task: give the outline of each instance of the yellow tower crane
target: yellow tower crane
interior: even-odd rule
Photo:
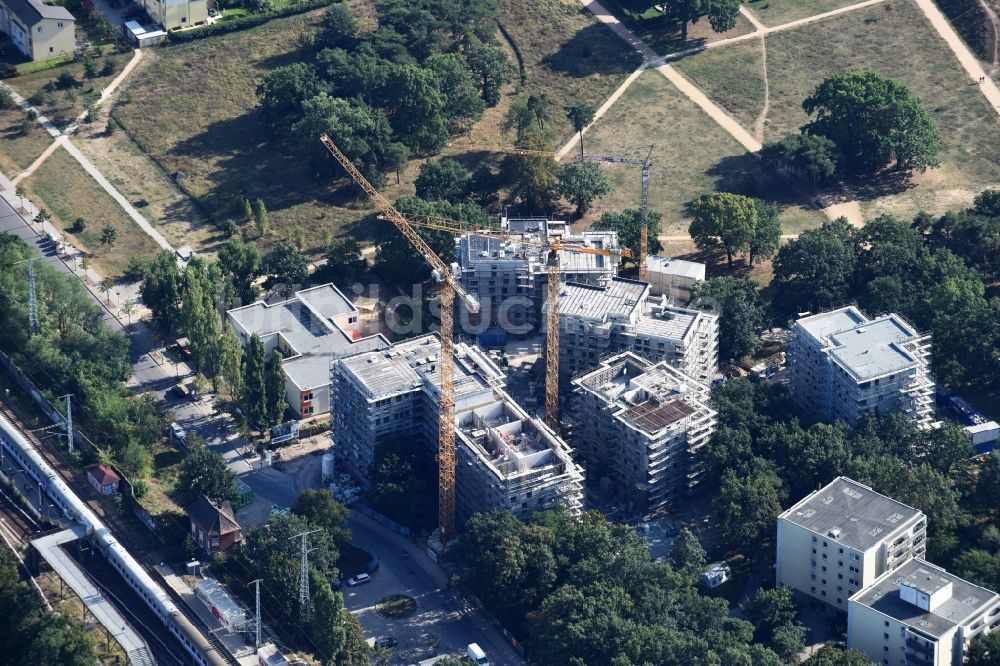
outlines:
[[[471,312],[476,313],[480,308],[479,301],[469,294],[453,276],[450,269],[415,231],[408,220],[393,207],[369,182],[324,132],[319,138],[332,155],[372,200],[384,218],[392,222],[396,227],[411,243],[429,265],[436,280],[441,283],[440,300],[441,304],[440,325],[441,351],[440,364],[439,433],[438,459],[439,467],[439,525],[443,543],[455,533],[455,413],[453,380],[454,368],[454,301],[457,293]]]

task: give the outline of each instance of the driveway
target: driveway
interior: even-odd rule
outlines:
[[[476,642],[485,650],[492,666],[521,666],[525,664],[498,630],[487,621],[484,615],[453,594],[446,586],[447,576],[428,555],[411,541],[379,525],[363,514],[352,512],[349,521],[356,545],[376,555],[380,561],[380,567],[373,575],[373,582],[358,587],[342,589],[346,608],[358,617],[366,637],[394,636],[399,643],[389,664],[406,665],[440,654],[464,654],[468,643]],[[405,594],[417,599],[417,611],[409,617],[401,619],[386,619],[374,610],[378,601],[391,594]],[[402,554],[404,549],[410,554],[405,559]]]

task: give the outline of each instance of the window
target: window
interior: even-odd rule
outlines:
[[[58,21],[57,26],[61,30],[64,26],[63,22],[59,22]]]
[[[812,537],[812,542],[815,543],[817,543],[817,537],[815,536]]]
[[[43,31],[42,25],[37,27],[37,32],[40,33],[44,32]]]
[[[827,580],[825,578],[820,580],[822,585],[826,585],[827,584]]]
[[[884,633],[884,639],[887,640],[889,639],[889,635],[888,633]],[[886,624],[888,624],[887,622]]]
[[[825,561],[827,559],[827,555],[828,554],[824,553],[823,552],[822,557]]]
[[[811,586],[811,588],[810,588],[812,593],[815,594],[816,590],[816,588],[815,586]]]
[[[838,550],[839,554],[844,554],[844,550],[843,548],[839,548]]]
[[[814,554],[814,556],[817,552],[815,548],[810,549],[812,550],[812,554]]]

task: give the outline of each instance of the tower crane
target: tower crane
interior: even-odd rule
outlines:
[[[560,324],[559,317],[560,277],[561,271],[557,255],[563,251],[602,256],[617,256],[629,258],[633,255],[627,247],[613,250],[572,245],[564,245],[559,237],[550,239],[545,243],[536,243],[529,241],[520,241],[526,245],[547,249],[547,290],[545,408],[545,421],[554,430],[558,429],[559,347]],[[401,215],[410,225],[460,234],[501,235],[504,233],[493,229],[476,229],[465,223],[435,218]]]
[[[581,155],[577,160],[603,162],[615,164],[627,164],[641,167],[641,201],[640,242],[638,263],[639,279],[643,281],[647,280],[648,247],[649,189],[649,175],[650,169],[660,169],[649,160],[655,147],[655,143],[648,146],[649,150],[645,159],[641,159],[615,155]],[[484,149],[516,155],[539,156],[548,156],[556,158],[556,152],[491,145],[487,145]]]
[[[456,293],[471,313],[479,312],[480,306],[478,300],[467,292],[455,278],[450,269],[419,235],[408,220],[393,207],[369,182],[324,132],[319,139],[345,170],[372,200],[384,218],[392,222],[402,235],[407,238],[432,269],[433,276],[441,285],[440,298],[441,304],[440,323],[441,353],[440,364],[439,433],[438,452],[439,474],[439,525],[443,543],[455,533],[455,411],[453,377],[454,373],[454,304]]]

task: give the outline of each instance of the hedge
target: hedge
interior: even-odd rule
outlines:
[[[201,28],[169,33],[169,43],[177,44],[255,27],[276,19],[303,13],[330,5],[335,0],[304,0],[287,6],[279,10],[250,14],[225,22],[218,22]]]

